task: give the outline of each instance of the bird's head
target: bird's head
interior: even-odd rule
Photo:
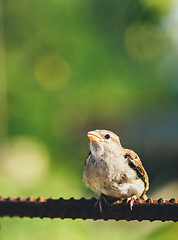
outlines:
[[[122,147],[121,146],[120,140],[118,136],[112,132],[107,130],[96,130],[92,131],[89,131],[88,134],[87,134],[90,140],[90,146],[91,154],[96,158],[94,159],[100,158],[103,156],[111,153],[112,155],[114,154],[118,154],[118,150],[119,152]]]

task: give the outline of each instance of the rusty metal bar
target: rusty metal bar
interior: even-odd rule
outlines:
[[[98,219],[102,219],[107,220],[111,219],[120,220],[136,220],[140,221],[145,220],[153,221],[158,220],[163,221],[167,221],[171,220],[175,222],[178,221],[178,201],[173,198],[169,200],[165,200],[161,198],[158,200],[153,200],[149,198],[148,200],[143,200],[137,199],[134,204],[133,210],[130,209],[130,205],[124,200],[119,200],[115,205],[113,200],[109,200],[107,205],[103,200],[102,206],[103,210],[101,214],[95,198],[89,199],[82,198],[77,200],[73,198],[67,200],[62,198],[58,199],[43,199],[42,197],[36,198],[21,198],[23,197],[15,198],[10,197],[6,198],[0,197],[0,217],[8,216],[11,217],[17,216],[20,217],[27,217],[34,218],[32,217],[47,218],[68,218],[75,219],[80,218],[84,220],[89,219],[97,220]]]

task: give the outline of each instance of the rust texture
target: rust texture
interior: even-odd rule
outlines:
[[[0,217],[8,216],[11,217],[17,216],[20,217],[28,217],[32,218],[36,217],[43,218],[62,218],[60,219],[68,218],[75,219],[79,218],[84,220],[89,219],[98,220],[96,219],[110,220],[108,219],[121,220],[136,220],[140,221],[145,220],[153,221],[158,220],[163,221],[167,221],[171,220],[175,222],[178,221],[178,201],[173,198],[169,200],[165,200],[161,198],[158,200],[154,200],[150,199],[144,200],[137,199],[133,206],[133,210],[130,209],[130,205],[124,200],[120,200],[113,204],[113,201],[108,201],[108,204],[102,202],[103,211],[101,213],[95,198],[89,199],[82,198],[78,199],[71,198],[66,200],[62,198],[58,199],[45,199],[41,197],[37,198],[31,198],[33,197],[25,198],[21,197],[17,198],[11,198],[13,197],[6,198],[0,197]]]

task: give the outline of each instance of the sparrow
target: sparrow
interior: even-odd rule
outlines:
[[[113,198],[122,199],[127,199],[127,204],[129,201],[131,210],[132,210],[134,201],[138,198],[147,199],[146,193],[149,188],[149,181],[147,173],[145,170],[139,157],[134,151],[127,149],[123,148],[120,141],[119,136],[110,131],[106,130],[95,130],[93,131],[89,131],[87,135],[90,140],[90,151],[87,159],[85,162],[85,166],[83,175],[86,185],[93,190],[96,194],[100,196],[97,203],[99,204],[100,212],[102,212],[102,207],[101,203],[102,199],[106,202],[105,196]]]

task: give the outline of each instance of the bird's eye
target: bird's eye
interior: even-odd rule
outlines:
[[[108,135],[107,133],[105,136],[106,139],[109,139],[110,137],[109,133]]]

